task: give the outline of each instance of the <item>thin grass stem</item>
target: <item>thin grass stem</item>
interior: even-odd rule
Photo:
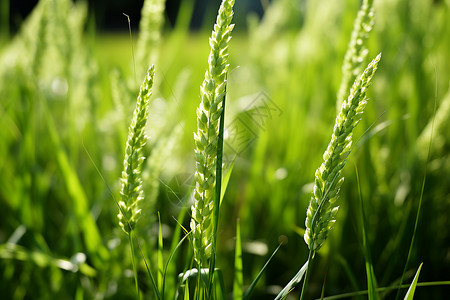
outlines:
[[[136,299],[140,300],[140,293],[138,281],[138,276],[136,262],[134,247],[131,234],[128,235],[129,239],[129,243],[131,252],[132,263],[134,276],[135,278],[136,297]]]
[[[366,271],[368,290],[369,291],[368,296],[369,300],[378,299],[378,296],[376,292],[376,281],[374,273],[370,250],[370,246],[368,245],[366,227],[366,219],[364,209],[364,205],[363,201],[359,175],[358,170],[355,163],[355,170],[357,182],[359,199],[360,201],[360,208],[362,227],[362,233],[364,252],[365,259]]]
[[[305,291],[306,289],[307,282],[309,277],[310,269],[311,264],[314,257],[314,251],[311,249],[310,249],[307,262],[308,263],[307,268],[305,273],[305,277],[303,283],[301,292],[299,300],[303,300]]]

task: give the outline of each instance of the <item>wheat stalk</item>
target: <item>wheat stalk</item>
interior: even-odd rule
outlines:
[[[147,138],[145,131],[149,110],[149,102],[152,91],[153,80],[155,71],[153,64],[148,70],[147,74],[141,86],[131,124],[130,123],[128,138],[126,146],[124,164],[124,169],[122,173],[122,178],[121,201],[119,201],[119,206],[120,210],[118,216],[120,225],[125,233],[130,234],[134,227],[140,215],[141,211],[139,207],[139,203],[143,198],[143,192],[141,174],[141,168],[144,158],[141,153],[144,145],[146,144]]]
[[[339,191],[344,179],[341,175],[341,170],[345,166],[347,157],[351,150],[353,130],[360,120],[368,99],[367,100],[366,94],[381,57],[381,52],[368,66],[364,71],[359,79],[355,81],[351,89],[348,99],[343,102],[339,113],[336,118],[331,140],[323,156],[324,161],[315,173],[315,183],[314,188],[307,212],[307,217],[305,222],[306,230],[304,235],[304,239],[311,251],[315,252],[322,246],[327,237],[328,233],[335,223],[335,217],[338,211],[338,206],[333,206],[338,197]]]
[[[218,139],[219,121],[222,112],[225,95],[226,75],[229,65],[227,60],[228,56],[228,44],[231,38],[231,32],[234,26],[231,22],[233,15],[233,10],[234,0],[223,0],[220,6],[215,26],[209,41],[211,48],[208,61],[209,67],[205,74],[205,78],[201,87],[201,102],[197,110],[197,132],[194,133],[195,145],[196,170],[195,177],[196,184],[194,194],[194,203],[192,206],[192,216],[190,225],[193,232],[193,244],[195,260],[203,267],[211,256],[212,236],[212,216],[216,177],[216,159]]]

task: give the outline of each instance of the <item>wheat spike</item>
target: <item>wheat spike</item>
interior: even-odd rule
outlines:
[[[360,120],[367,102],[366,94],[381,57],[381,52],[368,66],[364,71],[360,78],[355,81],[351,89],[348,99],[342,103],[340,111],[336,118],[331,140],[323,156],[324,161],[315,173],[315,183],[313,192],[310,201],[305,222],[306,230],[304,237],[306,243],[312,251],[317,251],[322,246],[335,222],[335,217],[338,211],[338,206],[333,205],[337,199],[339,191],[344,179],[341,175],[341,170],[345,166],[347,157],[351,150],[352,146],[352,136],[353,130]]]
[[[146,144],[147,138],[145,131],[149,110],[149,103],[152,90],[153,81],[155,70],[153,64],[148,70],[147,74],[141,86],[137,102],[132,121],[129,128],[129,132],[126,147],[124,163],[124,169],[122,173],[122,178],[121,201],[119,201],[120,211],[118,215],[120,225],[125,233],[130,234],[134,227],[140,215],[139,203],[144,197],[143,192],[141,174],[141,169],[144,158],[142,155],[142,147]]]
[[[196,170],[195,177],[196,184],[194,194],[194,203],[192,206],[192,216],[190,225],[193,232],[193,244],[195,260],[201,265],[205,265],[211,255],[212,229],[212,213],[215,190],[216,173],[215,175],[218,137],[219,121],[222,112],[223,102],[225,96],[226,74],[228,70],[228,44],[231,38],[231,32],[234,26],[231,22],[233,15],[233,10],[234,0],[224,0],[221,4],[214,29],[210,38],[209,43],[211,48],[208,61],[208,69],[205,74],[205,78],[201,87],[201,102],[197,110],[197,123],[198,131],[194,133],[195,145]]]

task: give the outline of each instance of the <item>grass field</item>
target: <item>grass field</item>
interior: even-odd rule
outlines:
[[[92,31],[85,2],[41,0],[15,37],[2,39],[0,55],[0,298],[9,299],[208,299],[208,294],[192,271],[197,271],[191,227],[193,194],[199,179],[196,173],[198,145],[195,141],[205,71],[211,66],[209,38],[216,19],[204,22],[206,28],[192,33],[187,27],[192,9],[190,1],[184,1],[175,28],[162,25],[159,11],[148,9],[146,22],[151,25],[129,35],[125,16],[123,33],[105,33]],[[402,299],[422,262],[414,299],[446,299],[450,290],[450,108],[450,1],[364,0],[374,8],[373,27],[361,41],[357,72],[351,76],[350,86],[379,52],[383,55],[367,92],[368,102],[358,126],[353,129],[353,147],[340,174],[345,178],[334,206],[339,206],[334,226],[310,263],[303,297],[308,298]],[[224,129],[223,166],[222,193],[217,231],[213,235],[217,242],[215,254],[214,299],[242,299],[242,293],[252,289],[251,299],[274,299],[307,261],[310,250],[304,239],[306,214],[317,181],[315,173],[322,163],[340,106],[336,103],[347,99],[351,89],[345,88],[345,97],[337,96],[345,73],[342,69],[361,1],[343,0],[310,1],[272,0],[261,20],[248,15],[248,28],[234,28],[228,51]],[[143,200],[138,204],[142,214],[129,236],[122,231],[118,218],[126,145],[140,86],[151,63],[156,68],[145,131],[149,139],[140,153]],[[286,299],[298,299],[303,286],[299,283]],[[279,244],[283,243],[259,278],[259,273]],[[157,4],[165,1],[145,0]],[[406,286],[398,291],[399,282]]]

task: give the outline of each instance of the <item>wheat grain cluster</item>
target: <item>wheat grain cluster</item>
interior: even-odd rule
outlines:
[[[234,25],[231,24],[233,13],[234,0],[224,0],[221,4],[214,29],[209,41],[211,49],[208,60],[208,69],[205,74],[205,78],[202,84],[200,94],[201,102],[197,110],[197,131],[194,135],[195,143],[195,154],[196,164],[194,202],[192,206],[192,216],[190,225],[193,232],[193,240],[194,256],[199,265],[204,265],[211,255],[213,202],[215,193],[216,172],[219,120],[222,113],[223,103],[225,96],[226,76],[228,69],[228,45]]]
[[[313,193],[307,211],[307,217],[305,222],[306,230],[304,237],[305,242],[312,251],[317,251],[322,246],[335,222],[335,218],[338,211],[338,206],[333,207],[344,179],[341,175],[341,170],[345,166],[347,158],[352,149],[352,140],[353,130],[359,122],[368,100],[366,96],[367,91],[382,55],[380,53],[368,66],[360,77],[353,85],[348,99],[343,102],[339,113],[336,119],[331,139],[326,150],[323,155],[324,160],[320,167],[315,171],[315,183]]]
[[[151,66],[148,70],[147,74],[141,86],[131,124],[130,125],[128,138],[125,151],[124,168],[121,179],[122,187],[120,192],[122,200],[118,202],[120,210],[118,216],[120,225],[124,232],[128,234],[133,230],[141,212],[139,204],[144,199],[141,175],[142,164],[145,158],[142,155],[142,149],[147,142],[146,127],[149,110],[150,97],[152,93],[153,80],[155,72],[154,66]]]

